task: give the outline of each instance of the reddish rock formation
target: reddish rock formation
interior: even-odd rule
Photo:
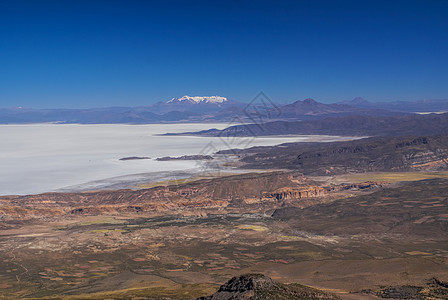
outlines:
[[[326,191],[322,188],[313,185],[302,176],[284,172],[265,173],[236,175],[213,179],[201,180],[185,184],[137,190],[102,191],[78,193],[47,193],[35,195],[19,196],[5,196],[0,198],[0,217],[13,216],[29,217],[38,216],[54,216],[68,214],[97,214],[120,213],[135,213],[182,210],[187,209],[221,209],[234,204],[236,199],[240,199],[240,205],[259,204],[268,202],[277,203],[286,200],[290,201],[322,196]]]
[[[318,197],[323,196],[327,194],[326,190],[320,187],[314,186],[306,186],[301,188],[282,188],[268,195],[268,197],[272,197],[280,201],[285,200],[298,200],[306,198]]]

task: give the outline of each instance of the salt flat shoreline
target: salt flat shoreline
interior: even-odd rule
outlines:
[[[192,176],[200,172],[203,167],[198,161],[156,161],[157,157],[191,155],[209,155],[221,150],[227,150],[233,148],[246,148],[254,146],[266,146],[292,142],[321,142],[354,139],[349,137],[315,136],[305,136],[238,138],[227,140],[216,137],[160,136],[160,133],[194,131],[215,128],[226,128],[229,123],[201,124],[150,124],[140,125],[118,124],[43,124],[0,125],[0,137],[2,144],[0,151],[0,195],[20,195],[59,191],[84,190],[94,188],[132,187],[146,180],[166,180],[174,176]],[[120,157],[150,157],[152,159],[120,161]]]

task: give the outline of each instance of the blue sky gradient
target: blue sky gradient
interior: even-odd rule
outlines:
[[[110,106],[139,106],[186,95],[221,95],[237,101],[248,101],[262,90],[276,102],[289,102],[310,97],[325,103],[351,99],[357,96],[373,101],[406,100],[448,98],[448,0],[411,1],[328,1],[320,0],[298,1],[184,1],[53,0],[26,1],[18,0],[0,0],[0,107],[21,106],[39,108],[80,108]]]

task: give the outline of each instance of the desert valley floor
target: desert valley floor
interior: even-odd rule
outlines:
[[[260,174],[246,174],[174,184],[167,182],[149,189],[120,191],[112,200],[110,192],[94,192],[75,194],[47,194],[32,196],[0,197],[2,218],[0,240],[0,293],[4,298],[131,299],[189,299],[211,294],[230,277],[246,273],[262,273],[284,283],[296,282],[334,293],[345,299],[370,299],[390,294],[435,297],[426,299],[444,299],[448,290],[443,286],[448,278],[448,248],[446,232],[448,221],[448,172],[402,173],[397,181],[397,173],[378,173],[364,175],[361,181],[341,176],[325,177],[319,182],[291,172],[268,172]]]

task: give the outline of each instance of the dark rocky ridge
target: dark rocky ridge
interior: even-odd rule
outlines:
[[[439,170],[448,170],[448,135],[441,136],[401,137],[379,137],[343,142],[321,143],[292,143],[275,146],[257,147],[241,150],[229,150],[217,152],[221,154],[236,154],[244,164],[244,168],[265,169],[273,169],[277,168],[297,170],[307,175],[317,175],[340,174],[351,172],[394,171]]]
[[[442,114],[417,115],[393,116],[359,116],[333,117],[320,120],[298,121],[294,122],[282,121],[269,122],[269,119],[264,119],[265,122],[261,124],[252,124],[232,126],[222,130],[213,129],[196,132],[190,132],[178,134],[168,134],[172,135],[222,136],[230,137],[245,136],[293,135],[328,135],[351,136],[395,136],[428,135],[437,135],[448,134],[448,113]]]
[[[310,300],[314,299],[333,300],[340,299],[339,297],[318,290],[296,284],[287,285],[276,282],[266,276],[259,274],[246,274],[230,279],[228,282],[221,286],[217,292],[210,296],[197,298],[196,300],[235,300],[239,299],[244,300],[271,300],[276,299],[280,300],[297,299]]]

